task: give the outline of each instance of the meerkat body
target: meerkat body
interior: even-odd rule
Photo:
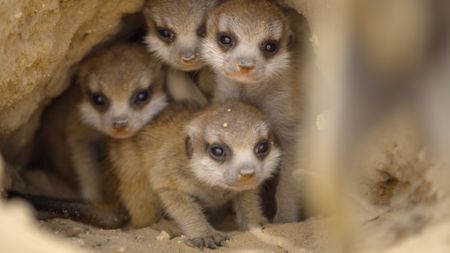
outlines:
[[[170,106],[136,136],[126,140],[112,140],[108,147],[112,169],[116,171],[121,185],[118,189],[121,195],[122,200],[129,212],[132,224],[139,226],[153,224],[161,214],[161,207],[177,223],[192,243],[199,247],[213,247],[221,246],[226,237],[212,227],[201,210],[208,208],[219,207],[232,200],[239,225],[243,230],[267,222],[261,211],[258,187],[263,181],[271,177],[278,165],[280,153],[272,138],[270,126],[256,108],[239,102],[225,102],[210,107],[196,114],[195,110],[178,106]]]
[[[178,106],[169,105],[161,114],[154,119],[153,122],[143,129],[142,132],[127,140],[111,140],[108,144],[108,160],[110,164],[112,172],[117,180],[116,193],[127,210],[130,216],[130,222],[133,227],[142,227],[154,224],[159,218],[161,214],[159,201],[150,184],[149,169],[155,166],[155,161],[167,157],[178,150],[167,150],[167,153],[159,152],[159,149],[165,149],[166,143],[170,143],[177,138],[181,138],[182,123],[188,119],[195,110]],[[147,132],[154,133],[155,136],[145,136]],[[179,128],[180,132],[175,131]],[[178,148],[184,148],[184,145]]]
[[[119,44],[96,52],[81,63],[76,78],[76,83],[50,106],[44,114],[40,132],[38,137],[43,149],[39,153],[46,157],[44,166],[48,166],[57,171],[71,182],[75,177],[84,199],[89,200],[100,200],[102,196],[101,163],[105,139],[109,137],[114,138],[127,138],[133,135],[157,114],[167,106],[167,98],[162,86],[161,66],[157,61],[147,54],[145,48],[132,44]]]
[[[200,69],[206,68],[204,63],[200,58],[199,54],[201,39],[204,35],[204,26],[208,12],[215,6],[217,1],[213,0],[155,0],[153,1],[148,1],[144,9],[144,13],[146,17],[149,31],[146,37],[146,41],[148,45],[148,51],[153,53],[167,65],[167,78],[166,80],[168,93],[178,102],[194,102],[200,105],[206,105],[208,102],[198,85],[199,81],[206,81],[205,78],[196,78],[200,75],[208,74]]]
[[[279,139],[283,154],[279,181],[276,195],[277,207],[276,221],[281,222],[297,221],[299,210],[299,190],[293,174],[296,167],[296,146],[298,127],[300,115],[300,88],[293,78],[294,76],[291,60],[291,53],[288,46],[289,38],[291,32],[286,18],[276,5],[267,1],[232,0],[224,3],[210,13],[207,23],[207,33],[202,46],[202,57],[212,68],[216,74],[216,86],[213,101],[221,101],[227,99],[240,99],[255,105],[266,114],[274,129],[275,134]]]

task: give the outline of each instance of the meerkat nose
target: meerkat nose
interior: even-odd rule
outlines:
[[[181,60],[185,63],[190,63],[194,60],[196,59],[196,54],[194,52],[190,51],[186,51],[181,54]]]
[[[238,67],[240,70],[244,70],[246,71],[253,70],[255,67],[255,63],[253,59],[245,58],[243,58],[239,60]]]
[[[128,119],[115,119],[113,123],[113,127],[116,129],[122,129],[128,126]]]
[[[252,168],[242,168],[241,170],[240,168],[239,175],[240,179],[250,179],[254,177],[255,175],[255,170]]]

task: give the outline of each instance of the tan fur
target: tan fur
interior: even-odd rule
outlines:
[[[207,101],[205,97],[198,88],[195,81],[191,79],[187,73],[189,71],[198,71],[206,66],[199,56],[200,46],[200,42],[204,28],[207,13],[216,5],[216,1],[210,0],[157,0],[153,1],[148,1],[144,9],[144,13],[146,17],[149,30],[146,40],[148,46],[148,50],[153,53],[166,64],[168,65],[167,78],[167,89],[175,101],[183,101],[194,102],[201,105],[206,105]],[[159,34],[159,29],[169,29],[173,34],[173,41],[164,40]],[[187,60],[186,56],[192,56]]]
[[[137,45],[125,44],[119,44],[95,53],[81,63],[77,75],[77,82],[51,105],[44,114],[40,131],[38,134],[40,154],[45,157],[45,165],[57,171],[71,182],[78,183],[83,197],[89,200],[99,200],[102,196],[102,184],[100,167],[103,145],[106,136],[113,138],[126,138],[133,135],[140,129],[167,105],[166,98],[162,85],[161,67],[159,63],[149,56],[144,48]],[[108,106],[103,111],[96,107],[92,101],[92,96],[96,93],[101,94],[108,99]],[[138,91],[149,91],[147,102],[138,108],[131,102]],[[119,119],[127,122],[125,127],[118,128],[114,126]],[[78,182],[73,182],[75,178]]]
[[[279,184],[276,195],[277,201],[277,209],[276,222],[292,222],[298,219],[300,194],[293,174],[296,167],[296,154],[297,129],[301,112],[299,85],[293,78],[293,71],[288,42],[291,31],[287,19],[277,6],[268,1],[232,0],[224,3],[218,7],[209,15],[207,23],[207,35],[203,42],[202,57],[212,68],[216,74],[216,86],[214,100],[219,101],[226,99],[240,99],[254,104],[266,114],[274,128],[276,134],[280,141],[283,153]],[[273,55],[269,55],[261,49],[265,43],[277,41],[278,49]],[[220,34],[225,34],[233,39],[234,43],[233,47],[227,49],[220,45]],[[239,67],[250,63],[251,68]]]
[[[127,140],[112,140],[109,146],[109,158],[120,182],[118,189],[120,195],[131,216],[132,226],[142,226],[152,224],[159,218],[161,204],[168,216],[174,219],[193,244],[199,247],[216,247],[221,245],[226,238],[209,224],[201,210],[208,208],[219,207],[230,201],[234,203],[238,223],[242,229],[249,229],[267,221],[261,211],[258,187],[263,181],[271,176],[278,164],[279,151],[272,137],[269,124],[265,120],[262,114],[254,107],[238,102],[225,102],[210,107],[196,114],[195,110],[175,105],[170,106],[137,135]],[[227,145],[230,151],[224,163],[211,159],[206,147],[212,144]],[[265,158],[259,159],[254,154],[254,147],[264,139],[267,139],[271,149]],[[254,176],[246,182],[238,174],[250,169],[254,171]]]

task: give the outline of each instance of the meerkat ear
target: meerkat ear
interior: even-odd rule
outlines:
[[[189,159],[191,159],[193,154],[193,149],[192,140],[190,136],[186,136],[185,139],[185,151],[188,158]]]
[[[288,34],[288,46],[290,47],[294,45],[296,41],[296,36],[293,31],[291,27],[289,26],[287,30]]]
[[[271,130],[269,133],[269,140],[272,141],[273,144],[277,147],[281,146],[280,145],[280,141],[277,135]]]

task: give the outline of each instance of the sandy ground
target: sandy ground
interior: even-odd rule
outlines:
[[[100,229],[80,223],[69,220],[61,219],[55,219],[47,221],[41,221],[40,225],[55,235],[75,245],[86,249],[92,252],[118,253],[123,252],[137,253],[144,252],[202,252],[201,250],[190,247],[184,243],[185,238],[182,236],[171,238],[166,233],[150,228],[115,230],[108,230]],[[310,219],[304,222],[288,224],[277,224],[267,225],[263,230],[247,232],[235,231],[231,232],[227,232],[230,238],[225,247],[213,251],[216,252],[284,252],[317,253],[324,252],[324,246],[325,238],[318,233],[316,229],[322,222],[317,219]],[[212,250],[206,249],[207,252]]]

